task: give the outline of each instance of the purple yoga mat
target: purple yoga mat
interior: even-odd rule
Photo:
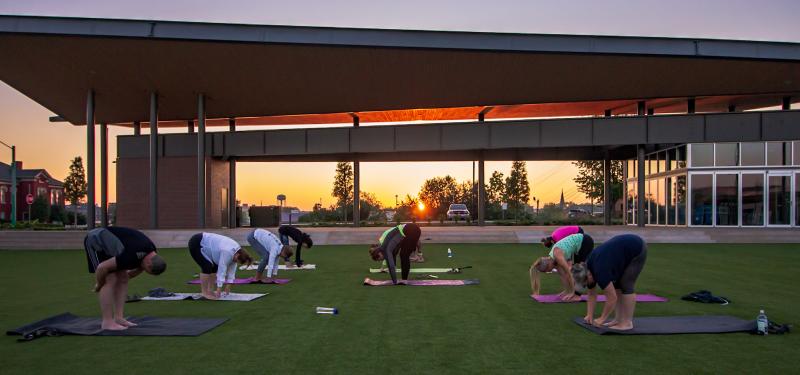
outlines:
[[[541,303],[564,303],[555,293],[550,295],[531,295],[531,298]],[[636,302],[666,302],[669,300],[666,298],[650,294],[636,294]],[[597,302],[603,302],[606,300],[605,295],[597,295]],[[580,302],[586,302],[588,296],[583,294]]]
[[[266,283],[260,283],[255,281],[254,278],[249,278],[241,279],[237,278],[230,284],[268,284]],[[289,283],[292,279],[274,279],[274,283],[268,283],[271,284],[285,284]],[[200,279],[195,279],[186,283],[190,284],[200,284]]]
[[[407,284],[411,286],[455,286],[476,285],[480,283],[477,279],[468,279],[464,280],[408,280]],[[370,286],[389,286],[393,285],[391,280],[374,280],[369,278],[365,278],[363,284]]]

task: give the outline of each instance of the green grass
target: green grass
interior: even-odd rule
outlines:
[[[583,304],[540,304],[531,300],[527,270],[534,257],[545,252],[539,247],[526,245],[454,245],[426,245],[424,267],[473,266],[459,278],[479,278],[482,285],[459,287],[366,287],[359,284],[373,264],[362,246],[318,246],[304,253],[307,262],[318,264],[318,270],[281,272],[281,276],[295,279],[285,286],[240,286],[235,292],[270,292],[268,296],[250,303],[194,302],[141,302],[127,305],[126,314],[172,317],[229,317],[231,321],[199,337],[59,337],[18,344],[13,336],[0,339],[0,371],[4,374],[68,373],[73,374],[110,373],[330,373],[532,373],[536,372],[573,373],[784,373],[797,372],[794,360],[800,355],[800,334],[762,337],[743,334],[612,337],[595,335],[570,322],[585,312]],[[777,322],[797,322],[800,252],[797,245],[650,245],[647,264],[639,280],[638,290],[669,297],[671,302],[637,305],[638,316],[701,314],[726,314],[753,319],[761,307]],[[95,294],[88,292],[93,283],[82,251],[1,251],[0,262],[5,270],[0,276],[0,328],[9,329],[64,311],[86,316],[99,315]],[[159,277],[144,275],[131,281],[131,292],[141,294],[158,285],[173,291],[192,291],[197,288],[183,283],[198,271],[185,249],[161,250],[170,267]],[[680,295],[703,288],[732,299],[728,307],[680,301]],[[314,306],[338,306],[340,316],[315,315]],[[556,276],[545,276],[543,291],[557,292]],[[445,257],[447,246],[455,249],[454,263]],[[239,275],[250,276],[254,271],[239,271]]]

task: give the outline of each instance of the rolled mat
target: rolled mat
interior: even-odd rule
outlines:
[[[157,297],[142,297],[141,301],[169,301],[192,300],[208,300],[198,293],[173,293],[173,296]],[[231,293],[227,294],[224,294],[219,298],[213,301],[228,301],[247,302],[266,296],[268,293],[259,294],[257,293]]]
[[[573,318],[575,323],[597,334],[604,335],[656,335],[679,334],[707,334],[718,333],[751,332],[755,330],[757,323],[753,320],[745,320],[731,316],[670,316],[666,317],[650,317],[634,318],[633,329],[625,331],[620,331],[602,327],[597,327],[585,323],[582,318]]]
[[[454,286],[477,285],[479,284],[479,280],[475,279],[467,279],[465,280],[408,280],[406,285],[415,286]],[[362,285],[375,286],[390,286],[394,285],[391,280],[374,280],[369,278],[365,278]]]
[[[304,264],[300,267],[294,266],[296,265],[287,266],[281,263],[278,267],[279,270],[316,270],[316,264]],[[258,264],[252,264],[248,266],[239,266],[239,270],[258,270]]]
[[[18,328],[7,331],[7,335],[16,335],[23,336],[17,341],[29,341],[40,337],[68,335],[103,336],[198,336],[226,322],[228,318],[161,318],[145,316],[139,317],[128,317],[127,320],[138,325],[122,331],[105,331],[101,329],[101,318],[79,317],[69,313],[63,313]]]
[[[236,278],[231,284],[285,284],[289,283],[292,279],[274,279],[273,282],[268,282],[270,283],[258,281],[253,278],[246,278],[242,279]],[[201,283],[199,279],[193,279],[195,280],[188,281],[187,284],[199,284]]]
[[[589,297],[586,295],[582,295],[580,301],[568,302],[562,301],[557,294],[551,294],[549,295],[531,295],[531,298],[541,303],[571,303],[586,302]],[[669,300],[667,298],[654,295],[650,294],[636,294],[636,302],[666,302]],[[597,302],[605,302],[606,298],[605,295],[597,295]]]

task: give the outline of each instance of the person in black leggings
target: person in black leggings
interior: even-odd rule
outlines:
[[[402,280],[398,283],[406,284],[410,271],[411,264],[410,257],[412,253],[416,250],[421,234],[421,230],[417,224],[401,224],[384,232],[378,244],[371,245],[370,250],[370,255],[373,260],[378,261],[387,260],[388,269],[394,285],[398,284],[396,273],[396,258],[398,254],[400,255],[402,274]]]
[[[280,240],[283,245],[289,245],[289,237],[298,245],[295,252],[295,264],[298,268],[303,266],[303,262],[301,258],[301,251],[303,247],[310,248],[313,246],[313,242],[309,234],[305,233],[293,226],[289,225],[281,225],[278,230]],[[289,262],[290,256],[284,257],[286,262]]]
[[[629,330],[633,328],[633,317],[636,301],[635,284],[645,264],[647,256],[647,247],[645,242],[641,237],[631,234],[624,234],[612,238],[594,249],[589,255],[585,263],[573,265],[572,272],[575,283],[576,290],[582,292],[588,288],[589,292],[587,307],[587,315],[583,318],[586,323],[618,330]],[[600,317],[594,320],[594,311],[596,303],[596,297],[595,286],[599,286],[607,297]],[[614,320],[608,321],[609,315],[614,311]]]

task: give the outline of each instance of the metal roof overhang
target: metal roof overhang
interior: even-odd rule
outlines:
[[[92,88],[96,93],[96,122],[123,123],[148,120],[150,92],[159,93],[159,120],[178,121],[196,119],[197,94],[207,94],[207,118],[219,118],[330,114],[339,118],[348,112],[462,108],[560,103],[595,103],[584,108],[595,112],[601,102],[629,105],[630,100],[700,97],[766,98],[800,93],[800,44],[792,43],[691,39],[387,30],[283,26],[267,26],[177,22],[16,16],[0,16],[0,79],[73,124],[84,124],[86,93]]]

